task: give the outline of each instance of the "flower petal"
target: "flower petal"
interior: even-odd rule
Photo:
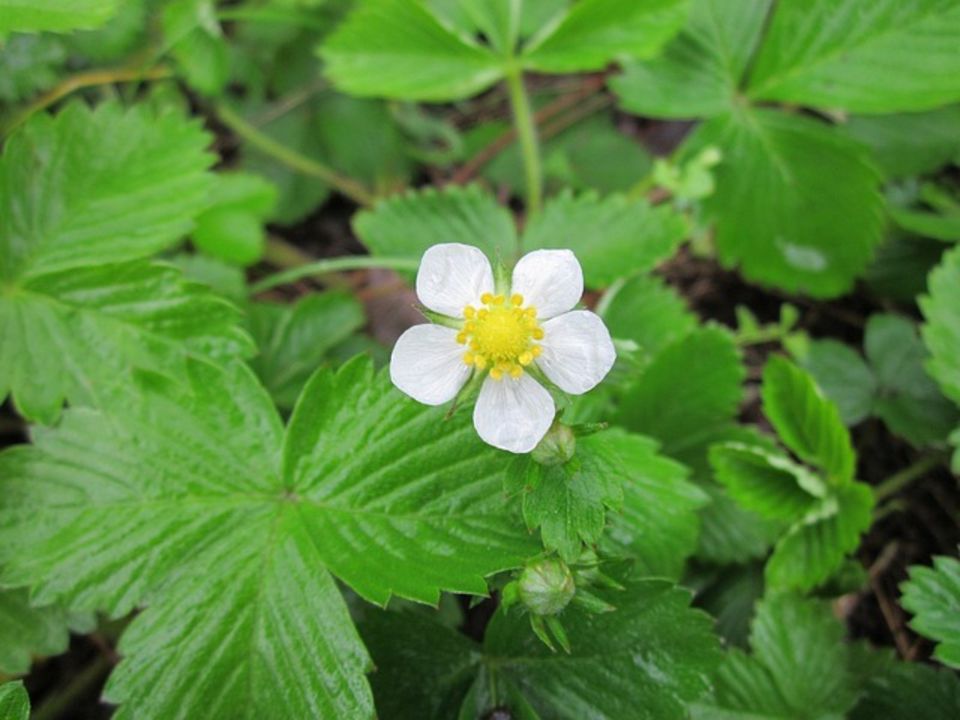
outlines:
[[[572,309],[580,299],[583,293],[583,276],[580,264],[572,251],[565,250],[538,250],[528,253],[520,259],[513,271],[511,292],[521,294],[526,304],[534,306],[540,319],[548,319]]]
[[[607,375],[616,360],[616,352],[608,330],[600,317],[589,311],[573,311],[559,316],[543,323],[544,338],[541,342],[542,353],[536,362],[550,380],[567,393],[582,394],[592,389]]]
[[[501,449],[515,453],[525,453],[533,450],[549,429],[555,417],[555,407],[551,395],[535,380],[526,373],[519,378],[503,377],[499,381],[488,376],[484,382],[474,410],[474,425],[480,437],[489,444]]]
[[[430,310],[450,317],[461,318],[465,305],[478,304],[481,294],[494,291],[494,279],[490,263],[482,251],[475,247],[457,243],[433,245],[424,253],[416,279],[416,290],[419,300]]]
[[[441,405],[453,399],[469,377],[472,368],[463,362],[464,348],[456,342],[456,330],[432,324],[422,324],[411,327],[403,333],[395,345],[391,356],[390,367],[391,380],[398,389],[419,402],[429,405]]]

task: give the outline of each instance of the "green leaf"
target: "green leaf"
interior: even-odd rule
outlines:
[[[955,105],[928,112],[878,116],[856,116],[849,119],[842,127],[843,132],[871,149],[874,160],[888,178],[899,178],[927,174],[953,162],[960,152],[960,105]]]
[[[47,31],[62,32],[99,27],[109,20],[117,11],[121,0],[0,0],[0,33]]]
[[[76,102],[54,117],[38,114],[8,140],[0,164],[0,286],[71,268],[143,258],[175,244],[189,229],[193,218],[203,207],[214,178],[206,171],[214,158],[204,150],[210,139],[197,121],[188,121],[174,113],[157,116],[141,106],[126,110],[111,102],[92,110]]]
[[[813,377],[817,384],[836,405],[843,421],[848,426],[856,425],[871,415],[875,397],[878,391],[877,382],[872,370],[859,353],[847,344],[829,339],[812,342],[805,357],[802,358],[802,365]]]
[[[695,331],[697,324],[696,316],[688,309],[683,299],[659,278],[652,275],[639,275],[625,282],[606,303],[603,313],[604,320],[613,337],[636,342],[643,357],[649,361],[666,347]]]
[[[689,608],[690,594],[663,580],[644,580],[625,583],[625,591],[597,592],[617,610],[597,615],[572,607],[561,616],[573,650],[568,654],[550,652],[526,627],[528,620],[518,613],[498,614],[486,631],[484,651],[487,656],[498,658],[498,680],[515,688],[541,717],[572,719],[591,718],[617,720],[627,718],[666,720],[687,717],[686,705],[707,690],[706,677],[718,659],[709,616]]]
[[[926,321],[922,332],[924,341],[932,356],[926,367],[947,396],[960,406],[960,310],[960,246],[945,254],[940,265],[931,272],[928,281],[929,295],[920,298],[919,303]]]
[[[240,172],[217,174],[217,182],[209,197],[209,208],[197,217],[192,239],[198,249],[210,256],[232,264],[243,266],[252,265],[263,257],[266,241],[263,225],[275,208],[278,193],[275,186],[258,175]]]
[[[915,616],[909,625],[917,632],[938,642],[934,657],[945,664],[960,669],[960,561],[952,557],[938,556],[933,558],[933,567],[913,566],[909,568],[910,580],[902,585],[902,605]]]
[[[161,263],[133,262],[72,269],[22,281],[19,287],[0,296],[0,333],[5,338],[0,348],[0,398],[10,393],[19,412],[26,418],[51,423],[58,417],[64,398],[77,402],[91,402],[110,385],[123,380],[132,368],[144,368],[166,373],[183,372],[184,357],[201,356],[217,360],[251,354],[251,340],[237,325],[241,315],[234,307],[202,286],[186,283],[177,268]]]
[[[0,558],[2,582],[31,584],[37,602],[61,599],[74,608],[95,608],[117,617],[146,604],[121,641],[122,662],[107,687],[105,698],[123,704],[117,718],[265,717],[281,705],[295,717],[373,717],[372,703],[363,673],[370,665],[330,571],[371,601],[385,603],[393,594],[436,603],[441,589],[483,594],[487,574],[517,566],[535,550],[500,497],[502,457],[478,440],[467,416],[443,422],[442,412],[405,399],[364,359],[333,372],[321,371],[308,383],[285,436],[275,409],[250,371],[237,362],[224,367],[191,362],[187,386],[151,374],[140,377],[137,389],[107,398],[102,411],[70,409],[57,430],[37,431],[35,446],[17,446],[0,455]]]
[[[215,2],[211,0],[174,0],[163,7],[162,22],[165,40],[170,47],[171,54],[188,84],[201,94],[215,96],[221,94],[230,78],[230,51],[216,16]]]
[[[502,77],[502,61],[491,51],[478,45],[465,35],[455,32],[440,22],[422,0],[363,0],[340,27],[326,39],[320,51],[326,66],[325,73],[339,89],[349,94],[365,97],[376,96],[438,102],[456,100],[474,95],[490,86]]]
[[[611,86],[619,97],[621,106],[630,112],[645,116],[668,118],[710,117],[731,110],[744,74],[760,37],[771,4],[769,0],[692,0],[688,19],[682,31],[665,49],[661,56],[646,62],[627,64],[624,73],[611,81]]]
[[[713,446],[710,451],[710,460],[718,480],[741,506],[764,517],[774,520],[792,521],[805,514],[818,499],[827,493],[822,481],[807,469],[795,463],[785,455],[740,443],[727,443]]]
[[[706,573],[710,574],[708,582],[696,584],[696,605],[708,612],[716,618],[716,632],[728,646],[746,649],[748,645],[749,629],[755,613],[755,607],[764,594],[764,581],[762,564],[752,562],[747,564],[727,566],[717,569],[706,569]],[[689,585],[691,582],[689,574],[684,582]]]
[[[24,589],[0,589],[0,672],[10,675],[25,674],[29,671],[33,656],[45,656],[59,654],[67,649],[69,638],[69,619],[67,614],[60,606],[34,607],[30,604],[28,591]],[[7,717],[0,712],[2,719]]]
[[[15,103],[29,98],[33,95],[54,85],[63,73],[67,58],[67,51],[61,38],[51,35],[21,35],[17,34],[5,39],[0,46],[0,101]]]
[[[710,563],[724,565],[732,563],[742,563],[766,557],[770,548],[783,531],[783,523],[768,520],[741,507],[721,487],[713,483],[703,486],[712,501],[701,513],[701,528],[696,557]]]
[[[924,369],[927,353],[912,322],[902,317],[890,314],[875,314],[868,321],[865,336],[865,348],[869,365],[853,348],[833,340],[818,341],[811,344],[803,363],[826,393],[837,404],[844,422],[851,426],[871,415],[880,417],[891,431],[919,447],[944,442],[950,431],[960,419],[955,409],[941,394]]]
[[[518,612],[498,612],[487,629],[482,647],[425,617],[406,612],[369,613],[360,626],[379,671],[371,678],[383,717],[443,720],[453,717],[468,719],[487,717],[497,707],[510,710],[512,718],[537,718],[619,720],[626,718],[666,720],[686,717],[686,704],[706,691],[706,676],[720,659],[707,615],[689,608],[689,594],[662,580],[626,581],[624,591],[597,591],[618,609],[596,616],[571,605],[561,617],[573,650],[570,654],[553,654],[532,634],[527,617]],[[460,714],[454,709],[462,702]]]
[[[887,425],[891,431],[918,446],[943,443],[953,427],[960,423],[960,414],[942,395],[923,367],[929,356],[919,337],[914,323],[900,316],[888,314],[875,314],[868,320],[865,337],[865,352],[877,376],[879,391],[875,403],[875,412]]]
[[[482,649],[466,636],[438,622],[437,618],[408,610],[394,611],[367,611],[359,624],[360,633],[370,650],[377,669],[370,679],[380,718],[416,717],[420,720],[449,720],[456,717],[462,703],[479,670]]]
[[[841,718],[853,706],[857,698],[855,679],[849,671],[849,652],[843,642],[844,628],[832,615],[827,603],[783,595],[768,598],[759,604],[749,640],[754,653],[748,655],[738,650],[731,650],[713,678],[715,695],[711,704],[695,707],[694,719],[709,718],[791,720],[798,718]]]
[[[663,452],[689,465],[688,458],[705,455],[707,445],[713,442],[718,429],[726,427],[735,416],[742,396],[741,384],[745,376],[739,353],[730,333],[718,327],[706,327],[695,331],[662,350],[623,395],[616,421],[628,429],[655,438],[663,444]]]
[[[575,252],[583,268],[585,282],[588,287],[604,287],[619,278],[649,271],[673,253],[686,234],[687,226],[684,218],[668,206],[653,207],[645,200],[630,200],[620,194],[601,199],[597,193],[586,193],[579,196],[566,192],[549,202],[541,213],[531,220],[524,232],[522,242],[525,251],[543,248],[569,248]]]
[[[842,423],[837,407],[825,397],[809,374],[781,356],[771,356],[764,370],[762,391],[763,411],[786,446],[802,460],[823,470],[827,475],[828,482],[836,486],[846,484],[854,478],[856,459],[849,433]]]
[[[891,653],[872,653],[870,673],[866,673],[862,696],[849,716],[853,720],[914,720],[917,716],[918,709],[922,708],[924,720],[953,720],[960,711],[960,682],[955,673],[945,669],[938,669],[919,662],[899,662],[894,660]],[[861,658],[856,658],[858,669],[866,665]]]
[[[748,280],[821,297],[835,296],[849,289],[865,268],[881,238],[883,199],[877,189],[878,177],[861,146],[811,118],[769,110],[742,108],[712,119],[700,127],[688,144],[688,157],[709,145],[720,147],[724,160],[715,170],[716,192],[703,202],[707,218],[716,222],[716,245],[721,260],[728,266],[738,264]]]
[[[708,501],[708,496],[695,485],[687,480],[688,471],[685,467],[659,454],[657,444],[641,436],[611,430],[603,434],[610,449],[615,450],[624,470],[622,489],[623,498],[622,509],[608,514],[609,527],[601,538],[600,545],[609,555],[631,557],[634,561],[632,573],[637,577],[654,577],[679,578],[686,560],[696,549],[699,527],[697,513]]]
[[[357,235],[372,254],[384,257],[419,259],[428,248],[439,243],[456,242],[480,247],[491,260],[501,256],[505,262],[513,260],[517,252],[516,232],[511,214],[490,195],[477,186],[463,188],[452,186],[439,191],[431,188],[421,191],[413,191],[381,201],[373,209],[357,213],[353,222]]]
[[[547,26],[544,34],[537,36],[524,50],[521,60],[525,68],[539,72],[566,73],[601,69],[611,62],[624,57],[651,58],[682,26],[686,13],[686,0],[579,0],[558,23]]]
[[[893,300],[906,306],[911,306],[917,303],[917,296],[925,293],[927,289],[927,275],[939,262],[946,248],[942,243],[928,239],[908,237],[902,233],[892,232],[879,247],[873,262],[868,268],[864,279],[870,290],[880,298]]]
[[[29,720],[30,706],[29,698],[22,681],[0,683],[0,716],[5,720]]]
[[[248,308],[249,329],[260,349],[259,355],[252,360],[251,365],[274,400],[281,408],[292,409],[304,386],[317,367],[324,364],[330,351],[364,324],[365,320],[362,306],[349,293],[335,292],[307,295],[293,305],[269,303],[253,303]]]
[[[960,56],[953,50],[960,30],[960,7],[952,0],[919,0],[907,3],[896,0],[780,0],[750,79],[750,93],[753,98],[840,109],[857,113],[882,113],[932,109],[960,98]]]
[[[960,305],[960,246],[943,256],[942,262],[930,274],[928,281],[930,295],[919,298],[919,304],[927,321],[922,330],[923,339],[932,356],[926,367],[930,374],[937,382],[945,395],[960,406],[960,314],[957,310]],[[960,448],[960,426],[951,435],[950,441],[955,447]],[[954,470],[960,470],[960,450],[954,454],[953,464]]]
[[[544,547],[550,551],[556,551],[567,563],[574,563],[581,554],[583,544],[592,545],[598,542],[604,530],[606,509],[619,509],[623,502],[623,480],[628,470],[605,432],[577,440],[576,455],[566,463],[548,466],[537,463],[530,454],[516,458],[507,471],[507,485],[521,489],[523,514],[528,528],[532,530],[540,528]]]
[[[874,497],[869,486],[857,481],[834,489],[830,495],[816,505],[780,538],[766,567],[766,578],[769,586],[774,588],[808,591],[828,580],[842,565],[845,557],[858,547],[861,535],[871,526]]]

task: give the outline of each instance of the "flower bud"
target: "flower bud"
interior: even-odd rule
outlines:
[[[576,592],[574,578],[568,566],[561,560],[554,558],[546,558],[534,562],[526,566],[520,576],[518,583],[519,598],[531,613],[544,616],[557,614],[569,604]]]
[[[537,463],[548,466],[565,464],[574,456],[576,445],[576,438],[572,428],[560,423],[555,423],[532,452],[532,457]]]

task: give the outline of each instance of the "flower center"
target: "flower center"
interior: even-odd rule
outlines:
[[[533,341],[543,339],[545,333],[536,320],[536,309],[531,306],[524,308],[524,298],[516,293],[508,299],[503,295],[484,293],[480,298],[485,307],[479,309],[468,305],[463,312],[465,322],[462,330],[457,336],[457,341],[469,347],[463,358],[464,362],[481,370],[489,367],[491,377],[498,380],[506,374],[518,379],[523,373],[523,368],[531,364],[543,349]]]

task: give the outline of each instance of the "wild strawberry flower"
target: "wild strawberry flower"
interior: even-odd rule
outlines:
[[[475,373],[484,378],[472,417],[479,436],[492,446],[515,453],[530,452],[547,433],[556,415],[553,397],[534,376],[541,374],[566,393],[581,395],[596,386],[612,368],[617,354],[608,331],[600,317],[590,311],[573,309],[583,294],[583,274],[575,255],[570,250],[536,250],[522,257],[513,270],[510,288],[497,288],[490,262],[479,248],[453,243],[431,246],[422,258],[416,281],[416,294],[425,308],[447,319],[441,324],[419,324],[407,330],[398,340],[391,356],[390,373],[395,386],[420,403],[439,406],[452,400]]]

